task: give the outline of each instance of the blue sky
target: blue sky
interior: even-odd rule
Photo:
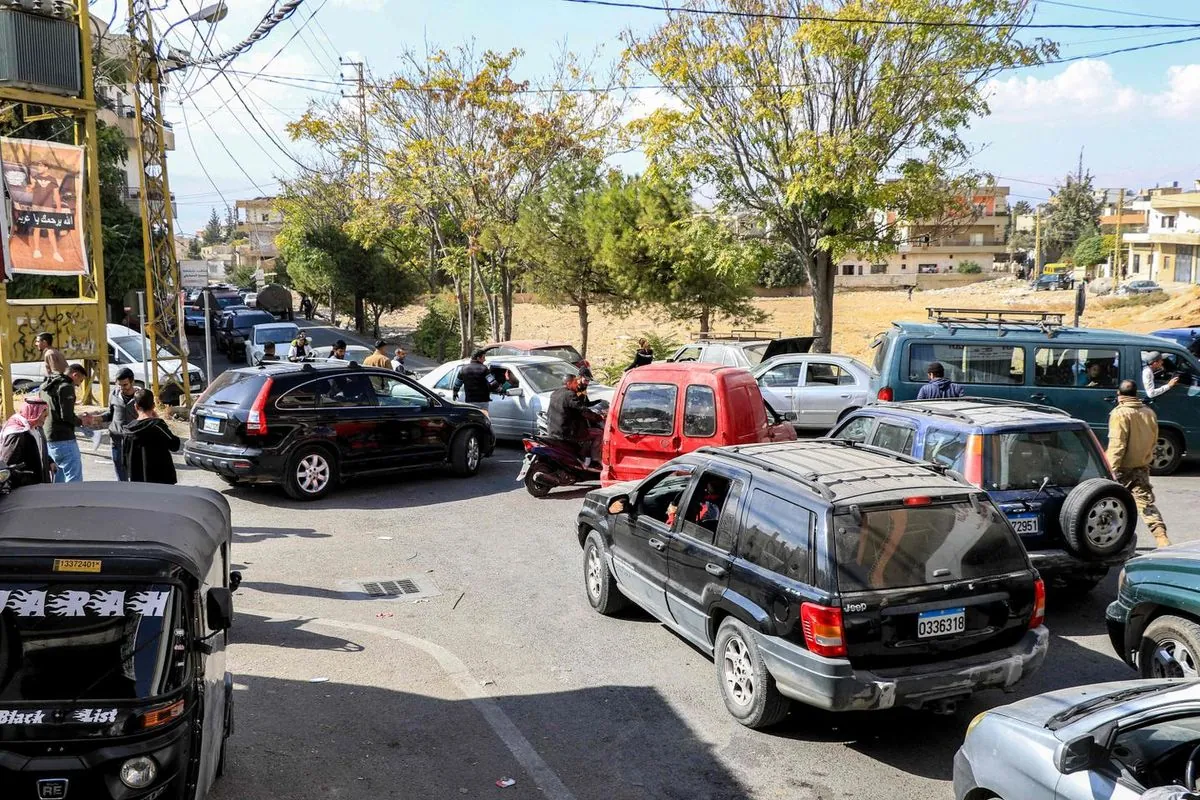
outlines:
[[[580,54],[600,49],[602,59],[615,59],[622,50],[617,35],[625,29],[648,30],[662,17],[658,12],[585,6],[554,0],[306,0],[294,16],[234,63],[236,92],[222,77],[203,87],[214,72],[202,71],[176,79],[168,92],[167,117],[175,123],[176,149],[169,161],[171,185],[177,197],[179,232],[190,233],[203,225],[211,207],[276,190],[278,177],[290,175],[296,168],[249,116],[242,100],[277,141],[291,148],[282,129],[288,118],[300,115],[309,99],[336,96],[339,74],[338,55],[365,61],[373,74],[384,77],[397,67],[397,50],[426,43],[447,47],[473,39],[479,49],[524,49],[523,68],[531,77],[542,71],[563,42]],[[1085,165],[1102,185],[1134,188],[1178,181],[1189,187],[1200,175],[1200,152],[1194,146],[1200,115],[1200,41],[1132,53],[1018,71],[1002,77],[993,88],[991,117],[974,122],[966,137],[979,150],[973,166],[996,175],[999,184],[1012,186],[1012,200],[1045,198],[1049,185],[1074,168],[1082,146]],[[1148,15],[1200,22],[1200,4],[1192,0],[1129,3],[1116,0],[1075,0],[1052,3],[1042,0],[1037,8],[1037,22],[1137,24],[1159,21]],[[1051,31],[1066,58],[1194,35],[1200,31],[1080,31]],[[233,0],[229,16],[214,29],[213,46],[219,50],[243,38],[270,5],[269,0]],[[285,75],[327,81],[308,90],[255,78],[243,89],[240,84],[262,68],[264,76]],[[173,21],[197,10],[203,0],[170,0],[160,19]],[[174,29],[169,42],[200,52],[196,29],[186,24]],[[92,13],[107,16],[109,0],[100,0]]]

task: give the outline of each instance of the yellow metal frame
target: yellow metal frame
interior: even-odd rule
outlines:
[[[93,384],[100,384],[102,397],[108,396],[108,352],[104,326],[107,320],[102,224],[100,208],[97,125],[92,56],[90,15],[87,2],[80,2],[77,17],[81,39],[82,96],[75,97],[10,87],[0,87],[0,100],[66,111],[75,121],[75,142],[85,147],[85,179],[89,225],[90,276],[80,278],[78,300],[60,299],[14,301],[7,298],[7,284],[0,282],[0,350],[5,362],[0,371],[0,404],[6,417],[14,411],[11,365],[18,352],[29,354],[25,343],[34,319],[61,340],[70,342],[75,334],[97,337],[90,352],[87,347],[67,347],[63,355],[84,356],[91,380],[85,382],[84,402],[94,402]]]

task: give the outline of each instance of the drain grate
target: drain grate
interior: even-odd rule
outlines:
[[[416,600],[439,596],[443,593],[426,577],[397,577],[381,578],[374,577],[370,578],[345,579],[338,582],[341,590],[355,599],[404,600]]]

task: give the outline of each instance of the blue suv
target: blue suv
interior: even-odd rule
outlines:
[[[1132,556],[1135,548],[1136,509],[1131,493],[1115,481],[1097,439],[1086,423],[1052,407],[979,398],[882,403],[850,413],[831,433],[831,437],[868,444],[939,465],[956,472],[964,482],[985,490],[1009,520],[1042,576],[1073,589],[1088,591],[1101,581],[1112,566],[1118,566]]]

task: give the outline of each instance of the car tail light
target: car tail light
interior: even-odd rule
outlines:
[[[847,652],[845,642],[841,608],[823,606],[811,603],[802,603],[800,612],[803,634],[808,649],[818,656],[831,657],[845,656]]]
[[[927,496],[914,496],[912,497],[908,497],[903,500],[903,505],[912,507],[919,506],[930,506],[933,500]]]
[[[523,442],[524,449],[528,452],[532,450],[535,446],[535,442],[526,438]]]
[[[1029,629],[1034,629],[1042,625],[1045,620],[1045,610],[1046,598],[1045,585],[1042,579],[1038,578],[1035,582],[1034,589],[1034,608],[1029,623]]]
[[[247,418],[246,429],[246,434],[265,436],[268,432],[267,420],[265,414],[265,407],[273,382],[273,378],[268,377],[262,386],[252,405]]]
[[[892,402],[894,398],[894,392],[890,386],[884,386],[879,389],[877,393],[877,400],[884,402]]]
[[[967,439],[964,464],[963,476],[968,483],[978,488],[983,488],[983,437],[976,434],[970,434]]]
[[[158,708],[141,715],[143,726],[145,728],[151,728],[160,726],[168,723],[178,718],[183,715],[185,707],[185,701],[181,699],[167,706]]]

